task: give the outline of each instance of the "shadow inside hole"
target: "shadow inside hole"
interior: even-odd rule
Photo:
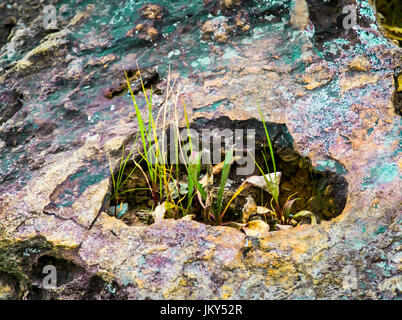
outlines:
[[[3,24],[0,24],[0,48],[1,48],[8,42],[8,38],[11,33],[13,28],[16,26],[14,22],[10,21],[7,22]]]
[[[0,300],[13,300],[18,299],[18,298],[20,294],[20,290],[19,281],[12,275],[8,273],[4,272],[0,272]]]
[[[28,291],[27,300],[42,300],[43,296],[43,289],[39,287],[36,285],[32,285]]]
[[[67,260],[62,258],[58,258],[48,255],[44,255],[39,258],[37,262],[32,268],[31,274],[31,278],[36,286],[42,287],[43,279],[49,274],[43,272],[45,266],[54,266],[56,269],[57,287],[61,286],[72,281],[80,269],[77,265]]]
[[[117,291],[117,284],[115,283],[109,283],[103,280],[100,276],[96,275],[95,275],[91,277],[89,282],[88,287],[83,297],[83,300],[97,300],[112,299],[115,295]]]
[[[285,124],[272,123],[266,122],[267,127],[273,147],[276,166],[276,170],[282,172],[280,186],[279,201],[282,207],[291,194],[300,199],[295,201],[290,213],[294,214],[303,210],[312,211],[316,216],[318,221],[323,220],[329,220],[341,214],[346,204],[348,184],[345,178],[340,174],[329,171],[318,171],[313,168],[310,159],[303,157],[294,150],[292,138]],[[121,219],[129,225],[143,224],[148,225],[154,222],[150,212],[159,203],[167,199],[162,197],[155,201],[144,177],[144,171],[149,181],[150,179],[145,161],[141,164],[142,171],[137,168],[130,177],[129,173],[135,168],[134,163],[131,159],[127,164],[123,176],[123,181],[128,177],[127,183],[122,190],[141,189],[122,194],[118,201],[112,199],[111,205],[115,206],[124,203],[128,204],[129,210]],[[226,117],[210,120],[204,118],[196,119],[190,127],[198,132],[207,129],[230,130],[243,129],[243,156],[247,156],[247,129],[255,129],[254,158],[264,172],[268,172],[262,152],[264,152],[270,172],[274,172],[264,128],[262,122],[254,119],[242,121],[233,121]],[[251,196],[255,201],[257,205],[271,208],[271,195],[260,189],[253,187],[244,191],[233,200],[224,217],[223,222],[242,222],[242,210],[246,202],[247,196]],[[225,188],[222,210],[225,207],[231,197],[246,178],[253,175],[262,176],[256,165],[254,171],[247,176],[239,176],[236,172],[240,166],[236,162],[231,165],[228,181]],[[202,213],[202,208],[195,196],[190,209],[187,213],[195,214],[195,220],[205,222]],[[186,181],[187,173],[184,165],[178,165],[178,181]],[[214,183],[212,187],[214,197],[218,192],[222,174],[216,174],[214,178]],[[224,139],[221,139],[221,161],[223,161],[225,148]],[[168,212],[165,218],[181,218],[182,214],[175,213],[170,217]],[[188,201],[183,193],[182,207],[187,208]],[[207,165],[203,165],[201,171],[205,174]],[[310,219],[306,218],[300,223],[309,223]],[[115,180],[117,179],[118,167],[115,171]],[[171,137],[167,137],[167,144],[170,144]],[[211,137],[210,151],[213,141]],[[112,186],[111,195],[114,190]],[[176,170],[175,166],[171,169]]]

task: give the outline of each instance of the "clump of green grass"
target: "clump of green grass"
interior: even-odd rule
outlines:
[[[258,107],[259,113],[263,124],[272,165],[274,173],[271,174],[268,161],[268,154],[265,148],[265,144],[262,151],[265,167],[268,173],[266,173],[252,155],[253,154],[249,153],[255,164],[263,177],[264,180],[272,197],[271,202],[271,209],[268,211],[278,218],[278,223],[289,224],[291,219],[309,216],[313,225],[316,221],[314,214],[309,211],[305,210],[293,215],[290,214],[293,204],[300,198],[293,198],[295,194],[290,195],[282,207],[279,200],[280,192],[279,179],[277,179],[277,169],[275,160],[274,151],[268,131],[262,112],[259,106]],[[239,194],[251,185],[250,184],[247,178],[236,191],[226,206],[221,215],[220,220],[222,220],[227,210],[234,199],[239,196]]]
[[[123,189],[127,181],[134,172],[136,167],[131,170],[123,180],[123,175],[125,171],[126,166],[133,152],[133,147],[130,151],[127,157],[124,157],[125,148],[124,144],[123,144],[121,157],[119,167],[116,178],[115,178],[113,170],[112,162],[109,153],[108,155],[109,161],[109,165],[112,178],[113,190],[110,200],[118,204],[122,194],[134,191],[143,189],[144,188],[127,189],[123,191]],[[136,145],[138,134],[133,145]]]
[[[175,173],[173,166],[168,164],[168,155],[164,145],[164,141],[160,141],[157,132],[157,127],[166,130],[167,125],[166,121],[168,110],[164,109],[155,119],[152,114],[153,109],[152,102],[152,88],[149,96],[148,96],[139,71],[142,89],[148,109],[148,125],[143,117],[130,83],[127,73],[125,73],[127,84],[133,103],[139,130],[133,146],[127,157],[124,157],[125,148],[123,144],[120,166],[115,179],[109,155],[110,168],[112,176],[113,192],[111,199],[118,204],[124,193],[147,189],[151,192],[155,207],[165,200],[170,204],[166,207],[180,211],[182,216],[188,214],[193,206],[195,198],[204,210],[204,222],[217,224],[221,223],[221,212],[225,187],[229,174],[233,157],[233,149],[227,152],[223,163],[220,186],[216,197],[211,192],[212,182],[204,186],[199,182],[202,166],[201,162],[202,153],[195,150],[192,142],[188,116],[184,101],[183,104],[184,115],[188,132],[188,140],[190,155],[187,162],[186,150],[184,148],[184,142],[180,140],[177,101],[174,110],[176,118],[173,124],[175,127],[173,140],[177,160],[180,153],[184,161],[185,173],[187,177],[187,194],[175,202],[173,194],[180,194],[177,181],[179,177],[179,164],[176,164]],[[140,188],[124,190],[124,185],[137,168],[147,182],[148,188]],[[132,156],[135,167],[123,178],[126,166]],[[141,157],[138,162],[134,157],[133,151],[139,137],[141,147],[138,148],[137,153]],[[163,117],[163,123],[158,123],[159,117]],[[185,197],[187,201],[187,206],[182,205]],[[144,170],[141,163],[147,168]]]
[[[148,107],[149,115],[148,130],[146,127],[137,103],[133,92],[131,86],[129,79],[126,72],[125,73],[128,88],[135,108],[136,117],[138,122],[142,145],[143,149],[143,153],[139,152],[142,158],[145,162],[147,166],[150,177],[150,180],[145,174],[144,176],[148,184],[153,197],[155,206],[159,205],[158,204],[158,198],[156,190],[158,182],[158,172],[160,168],[158,164],[159,156],[157,148],[154,153],[156,162],[155,164],[151,163],[154,162],[150,158],[151,154],[149,152],[152,146],[152,139],[154,138],[156,141],[156,146],[159,146],[156,134],[154,136],[155,124],[152,115],[152,92],[151,95],[150,100],[148,99],[145,88],[141,77],[141,83]],[[161,195],[161,181],[159,178],[160,190]],[[136,167],[140,167],[138,163],[136,163]]]
[[[207,195],[205,191],[202,187],[200,183],[198,182],[201,171],[201,166],[202,154],[194,150],[194,148],[191,137],[188,116],[184,101],[183,103],[184,117],[185,115],[186,126],[188,134],[188,140],[190,152],[190,157],[187,165],[185,160],[184,163],[187,172],[188,182],[188,195],[187,193],[188,200],[188,204],[187,208],[190,209],[191,205],[194,198],[193,194],[195,190],[198,191],[202,198],[205,202]],[[179,140],[180,150],[183,158],[185,159],[184,154],[185,150],[183,149],[183,145]],[[177,122],[177,131],[179,130],[178,121]]]
[[[229,174],[233,157],[233,150],[231,149],[227,152],[226,153],[225,158],[222,170],[221,180],[217,198],[217,200],[216,215],[220,217],[223,201],[223,195],[226,184]]]
[[[279,188],[277,176],[276,164],[274,155],[274,151],[272,145],[266,125],[260,108],[258,105],[258,109],[263,123],[264,129],[267,139],[270,154],[273,168],[274,172],[274,178],[272,178],[270,173],[267,157],[266,151],[262,153],[264,161],[268,173],[267,175],[249,151],[249,153],[255,164],[262,175],[269,190],[271,195],[274,202],[274,208],[271,202],[272,211],[275,212],[280,221],[282,217],[281,214],[282,211],[280,207],[279,200]],[[246,179],[240,186],[234,194],[228,203],[221,215],[221,221],[227,210],[234,199],[239,196],[240,193],[246,189],[249,185]]]
[[[172,196],[177,185],[169,183],[174,180],[173,167],[168,165],[168,153],[164,144],[164,139],[160,140],[157,132],[157,128],[162,127],[162,138],[166,133],[166,109],[163,109],[162,119],[162,123],[158,122],[161,113],[154,119],[153,114],[152,87],[148,96],[139,70],[142,89],[146,102],[148,110],[148,128],[146,125],[139,108],[128,77],[125,72],[128,88],[133,102],[138,123],[142,146],[142,150],[138,150],[141,160],[145,162],[148,174],[148,176],[135,159],[134,160],[135,164],[141,171],[147,183],[153,197],[155,208],[159,203],[166,198],[169,202],[174,203]]]
[[[274,172],[274,179],[272,179],[269,169],[267,158],[266,151],[263,150],[262,154],[264,159],[265,166],[268,172],[267,176],[262,169],[254,159],[254,161],[259,170],[263,176],[266,183],[271,193],[274,204],[271,203],[271,212],[277,217],[279,222],[285,224],[289,224],[291,219],[299,217],[310,216],[312,223],[315,222],[314,214],[306,210],[299,212],[292,216],[290,213],[293,205],[297,200],[300,200],[300,198],[296,198],[292,199],[295,194],[290,195],[287,199],[285,203],[281,207],[279,200],[279,194],[280,190],[279,186],[279,182],[276,175],[276,164],[275,160],[273,147],[271,141],[264,118],[261,110],[259,106],[258,107],[259,112],[263,125],[266,136]]]
[[[224,216],[233,200],[246,188],[246,181],[239,187],[227,203],[223,210],[225,189],[234,157],[232,149],[226,151],[224,160],[219,166],[221,177],[217,195],[213,194],[213,187],[214,169],[211,164],[207,166],[206,176],[200,180],[202,168],[202,152],[195,150],[190,132],[190,125],[185,104],[183,101],[183,109],[187,132],[187,149],[181,138],[179,129],[178,108],[178,98],[180,90],[178,90],[175,104],[173,121],[168,119],[171,110],[165,104],[158,112],[157,117],[153,117],[152,87],[148,96],[139,70],[142,89],[147,106],[148,116],[147,125],[138,105],[128,77],[125,72],[127,84],[133,103],[138,124],[138,132],[128,156],[124,157],[125,149],[123,145],[119,168],[116,177],[113,172],[110,156],[109,160],[112,177],[113,189],[111,200],[118,204],[125,193],[146,189],[150,191],[155,208],[165,202],[168,210],[174,211],[174,218],[178,212],[182,216],[188,215],[194,207],[201,207],[204,213],[203,218],[205,223],[221,224]],[[258,107],[266,136],[269,153],[264,149],[262,153],[264,161],[262,166],[251,156],[264,179],[269,191],[272,196],[270,212],[276,216],[280,223],[289,223],[291,219],[309,216],[312,222],[316,222],[314,216],[310,211],[301,211],[294,215],[290,214],[292,206],[299,198],[293,198],[294,194],[289,197],[282,207],[279,200],[279,182],[274,152],[267,127],[260,108]],[[173,125],[174,129],[171,141],[174,145],[174,150],[177,161],[181,155],[184,162],[184,174],[187,178],[186,192],[181,192],[179,182],[181,169],[177,163],[175,167],[169,163],[164,139],[159,138],[157,128],[162,128],[162,137],[165,136],[168,125]],[[140,188],[124,190],[125,183],[134,173],[136,169],[140,171],[146,181],[148,188]],[[127,164],[132,157],[135,167],[124,176]],[[134,156],[134,148],[137,144],[138,139],[140,139],[140,145],[136,153],[141,157],[138,162]],[[268,157],[270,157],[273,170],[271,175]],[[263,169],[264,164],[267,172],[267,175]],[[168,90],[168,96],[172,92]]]
[[[184,101],[183,103],[184,115],[188,134],[189,146],[191,156],[188,165],[185,164],[188,180],[188,205],[187,210],[191,207],[195,194],[198,194],[198,200],[204,211],[204,222],[212,222],[216,224],[221,224],[221,212],[222,208],[224,191],[231,167],[233,156],[233,150],[228,150],[225,155],[225,159],[222,166],[221,180],[216,200],[210,189],[213,182],[213,176],[210,169],[207,172],[207,183],[204,187],[199,181],[201,166],[202,153],[195,151],[191,138],[189,123],[186,107]],[[183,144],[180,144],[182,156],[185,151],[183,149]]]
[[[267,128],[262,112],[258,105],[258,108],[262,121],[268,144],[270,154],[274,173],[274,179],[271,177],[266,153],[263,148],[262,154],[268,174],[268,178],[262,169],[254,159],[255,164],[263,176],[266,183],[269,189],[275,203],[275,209],[280,213],[279,194],[279,187],[277,177],[276,163],[275,161],[274,152],[269,134]],[[279,218],[281,218],[280,215],[279,213]]]

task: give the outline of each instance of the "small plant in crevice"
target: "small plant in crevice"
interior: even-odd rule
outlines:
[[[127,208],[124,207],[123,202],[119,203],[121,196],[126,193],[131,192],[138,190],[145,189],[141,188],[125,189],[123,192],[123,189],[127,181],[134,172],[136,168],[132,169],[127,176],[123,178],[123,174],[125,170],[127,163],[131,157],[133,151],[133,147],[127,157],[124,157],[125,148],[123,143],[121,158],[119,168],[116,179],[115,180],[111,159],[108,153],[110,171],[111,171],[113,190],[110,200],[116,204],[114,211],[114,215],[115,215],[119,218],[126,212]],[[138,134],[134,144],[135,146],[138,136]]]
[[[201,163],[202,153],[194,150],[192,142],[187,111],[183,101],[183,108],[188,134],[187,141],[183,141],[179,133],[179,123],[177,103],[177,98],[173,112],[173,121],[168,122],[167,118],[169,111],[166,106],[159,111],[156,117],[153,117],[152,96],[152,88],[149,97],[141,80],[141,84],[148,111],[148,125],[146,125],[129,80],[126,74],[127,86],[134,105],[139,130],[134,144],[127,157],[124,157],[124,145],[122,152],[119,168],[116,177],[113,174],[111,161],[109,156],[113,186],[111,199],[116,205],[108,212],[118,217],[123,217],[122,208],[126,209],[127,205],[121,201],[121,197],[128,193],[146,189],[150,192],[153,202],[149,211],[153,214],[154,221],[159,220],[167,215],[176,218],[190,216],[199,208],[203,213],[203,219],[204,223],[220,224],[221,211],[223,204],[225,186],[228,178],[233,157],[233,151],[229,150],[226,154],[224,162],[215,166],[209,165],[205,176],[200,179],[202,165]],[[174,145],[174,151],[176,158],[181,158],[183,164],[170,164],[165,140],[159,138],[165,136],[168,124],[174,127],[173,134],[170,138]],[[139,173],[146,182],[146,188],[128,188],[124,190],[126,183],[132,176],[134,172]],[[213,176],[221,173],[221,182],[216,197],[212,188]],[[129,159],[134,163],[134,167],[124,174]],[[135,158],[133,152],[138,139],[140,139],[140,146],[135,152],[140,158]],[[156,131],[162,127],[162,134]]]
[[[169,218],[200,221],[213,225],[229,225],[239,229],[252,227],[251,221],[257,217],[270,231],[279,229],[284,225],[295,226],[301,223],[315,223],[320,222],[315,213],[307,205],[312,198],[318,204],[317,198],[322,194],[321,188],[311,174],[315,195],[311,195],[307,202],[298,191],[281,187],[281,180],[284,176],[283,171],[283,161],[279,160],[279,167],[266,123],[258,106],[261,122],[266,141],[258,157],[247,148],[242,151],[250,155],[259,175],[252,174],[244,177],[242,183],[239,176],[234,175],[233,169],[238,158],[234,153],[235,147],[225,145],[224,151],[220,150],[220,154],[224,156],[224,161],[213,165],[209,154],[195,143],[185,103],[181,99],[180,85],[174,96],[169,77],[166,97],[158,110],[153,107],[152,88],[146,89],[141,79],[142,94],[146,105],[145,111],[140,109],[126,73],[127,87],[133,103],[138,127],[138,131],[130,151],[123,144],[119,165],[113,173],[112,160],[108,154],[112,177],[111,206],[108,213],[131,224],[139,222],[148,224]],[[257,206],[254,200],[256,191],[261,191],[261,205]],[[179,105],[183,106],[179,113]],[[146,117],[144,111],[149,112]]]
[[[187,211],[191,206],[195,194],[197,194],[197,198],[203,210],[203,218],[204,222],[211,222],[215,224],[221,224],[221,211],[223,203],[223,195],[228,177],[233,158],[233,150],[229,149],[225,154],[225,160],[214,167],[208,163],[206,173],[203,179],[199,181],[202,163],[201,165],[202,154],[194,150],[190,132],[189,122],[186,108],[183,101],[184,114],[188,135],[190,154],[191,157],[188,165],[185,165],[188,178],[188,202]],[[221,178],[218,192],[216,198],[213,193],[212,190],[214,171],[216,173],[221,172]],[[181,143],[179,143],[181,153],[183,154],[183,148]]]
[[[261,175],[260,177],[254,176],[250,177],[243,182],[237,190],[223,212],[221,217],[222,218],[232,201],[243,191],[250,187],[257,186],[263,189],[265,188],[268,193],[272,196],[270,204],[270,208],[267,208],[267,212],[276,219],[279,224],[290,224],[292,219],[295,221],[294,219],[306,217],[310,217],[311,224],[316,224],[317,221],[314,214],[307,210],[303,210],[292,215],[291,212],[290,214],[293,204],[301,198],[293,198],[297,193],[290,195],[282,206],[281,205],[279,200],[280,190],[280,180],[282,173],[277,171],[273,147],[271,141],[266,124],[259,106],[258,107],[259,113],[262,121],[266,137],[273,169],[272,174],[270,171],[267,158],[268,158],[265,145],[261,152],[264,160],[265,167],[268,173],[265,173],[259,164],[250,153],[253,160]]]
[[[271,200],[271,211],[277,218],[280,222],[285,224],[289,224],[291,218],[295,218],[307,216],[311,217],[311,223],[315,224],[316,220],[313,213],[309,211],[305,210],[299,212],[292,216],[291,216],[290,212],[293,205],[299,198],[291,199],[296,193],[289,196],[283,206],[281,208],[279,201],[279,182],[277,179],[276,170],[276,166],[273,148],[263,115],[259,106],[258,108],[263,125],[267,140],[271,157],[275,175],[273,180],[269,177],[271,177],[268,164],[267,159],[265,152],[263,152],[263,156],[266,168],[268,172],[268,178],[264,173],[260,166],[259,166],[256,161],[256,165],[260,171],[269,187],[274,202],[273,206]]]

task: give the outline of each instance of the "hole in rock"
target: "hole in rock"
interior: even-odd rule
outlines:
[[[88,287],[83,297],[83,300],[97,300],[112,299],[117,291],[117,287],[116,283],[109,283],[103,280],[100,276],[96,275],[91,277],[89,282]]]
[[[70,261],[62,258],[58,258],[48,255],[44,255],[39,258],[37,262],[33,267],[31,273],[31,278],[34,284],[41,288],[43,280],[49,273],[43,273],[44,267],[49,265],[55,267],[57,272],[57,287],[72,281],[79,270],[79,267]]]
[[[1,25],[0,26],[0,48],[4,46],[7,42],[7,40],[12,30],[15,26],[15,23],[11,21],[9,21]]]
[[[6,122],[11,118],[20,110],[23,105],[23,98],[24,100],[23,94],[22,94],[16,90],[5,90],[7,91],[0,92],[0,125]]]
[[[341,214],[346,202],[348,184],[343,176],[334,172],[317,170],[312,167],[310,159],[302,156],[293,149],[293,140],[285,124],[265,123],[272,143],[273,161],[263,123],[257,120],[233,121],[225,116],[214,120],[198,119],[191,126],[190,135],[193,146],[193,154],[190,151],[187,127],[180,129],[180,133],[187,133],[182,136],[181,143],[182,147],[176,151],[173,131],[167,130],[166,139],[160,139],[159,144],[165,143],[168,147],[165,152],[159,152],[166,155],[166,165],[152,169],[143,157],[129,158],[124,169],[119,164],[115,170],[109,194],[110,204],[107,210],[109,215],[116,216],[129,225],[148,225],[153,223],[159,212],[157,208],[159,204],[165,203],[164,218],[191,219],[213,225],[227,225],[239,228],[254,220],[261,220],[270,226],[271,231],[285,224],[291,227],[307,223],[319,223],[323,220],[329,220]],[[177,151],[182,157],[185,153],[191,159],[200,159],[204,155],[210,155],[209,159],[213,159],[212,164],[197,160],[190,165],[172,161]],[[228,150],[232,150],[231,166],[222,165]],[[261,170],[266,174],[271,173],[268,184],[262,175]],[[198,187],[191,188],[191,180],[199,181]],[[126,182],[119,189],[115,186],[118,180]],[[227,179],[221,180],[226,171]],[[266,186],[272,181],[271,188]],[[126,150],[125,160],[129,150]],[[195,141],[199,142],[198,149]],[[154,178],[161,176],[160,180]],[[305,213],[297,215],[300,211]]]
[[[333,39],[336,39],[340,37],[345,38],[354,43],[357,39],[353,32],[345,32],[347,31],[343,26],[344,20],[350,13],[343,13],[344,8],[349,5],[352,5],[352,2],[348,0],[329,0],[324,3],[320,0],[307,0],[309,15],[309,20],[313,23],[315,30],[314,38],[316,45],[321,49],[325,43]],[[363,15],[357,14],[357,21],[358,25],[366,27],[368,23]]]
[[[29,290],[28,292],[27,299],[30,300],[42,300],[43,296],[43,289],[35,285],[32,285]]]
[[[17,279],[14,276],[4,272],[0,272],[0,300],[13,300],[17,299],[20,293],[19,283]]]

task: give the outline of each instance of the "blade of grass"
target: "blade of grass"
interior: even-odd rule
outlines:
[[[289,218],[290,214],[290,211],[295,201],[300,200],[300,198],[296,198],[291,200],[292,197],[296,195],[296,193],[295,193],[291,195],[287,198],[287,199],[284,205],[283,204],[283,209],[281,213],[282,218],[283,217],[285,225],[287,223],[288,223]]]
[[[249,153],[250,155],[258,169],[262,175],[270,191],[270,192],[273,197],[275,201],[278,201],[277,183],[271,180],[270,174],[268,174],[269,180],[268,180],[267,176],[252,155],[250,151]],[[276,176],[275,174],[275,178],[276,180]]]
[[[221,222],[227,210],[232,202],[245,188],[247,184],[246,182],[243,182],[236,191],[227,204],[225,208],[220,216],[220,220]]]
[[[186,166],[186,169],[188,173],[189,181],[189,185],[191,180],[192,187],[191,185],[191,188],[195,187],[201,195],[202,199],[205,201],[207,198],[207,194],[203,187],[202,186],[198,181],[199,174],[201,167],[201,154],[197,152],[197,156],[199,156],[199,160],[195,166],[190,165]],[[183,100],[184,117],[185,115],[186,126],[188,134],[189,143],[190,147],[190,154],[193,154],[193,146],[190,132],[189,123],[185,102]],[[188,187],[189,191],[189,197],[188,197],[190,205],[191,205],[192,193],[192,191],[190,195],[190,187]]]
[[[272,194],[276,203],[276,204],[279,209],[279,195],[277,190],[279,190],[279,188],[276,188],[277,179],[276,174],[276,166],[273,148],[271,142],[270,138],[266,125],[262,112],[258,104],[257,104],[261,119],[262,119],[263,124],[265,132],[267,138],[268,146],[270,151],[271,159],[273,166],[275,177],[274,187],[275,193]],[[259,169],[261,169],[259,165],[255,162],[257,165]],[[265,179],[265,174],[263,174],[263,175]],[[267,167],[269,166],[266,163]]]
[[[217,215],[220,217],[222,205],[224,189],[228,178],[232,162],[233,152],[231,148],[226,154],[224,163],[222,171],[220,186],[218,193],[217,202]]]
[[[123,167],[121,167],[122,162],[120,164],[120,166],[118,180],[117,184],[122,186],[123,187],[128,178],[131,176],[135,169],[135,168],[131,171],[123,182],[124,183],[121,183],[126,166],[130,158],[138,139],[138,131],[134,142],[130,152],[126,158],[125,159]],[[124,151],[124,143],[123,146],[122,157],[121,162],[123,159]]]
[[[120,193],[122,194],[131,192],[139,190],[149,190],[149,188],[132,188],[134,189],[129,189],[122,192]]]
[[[108,157],[109,161],[109,165],[112,178],[113,188],[113,189],[115,193],[116,186],[116,182],[115,182],[113,170],[112,165],[111,158],[109,152],[107,152]],[[113,195],[112,196],[113,198]]]
[[[263,124],[265,132],[267,139],[270,152],[273,165],[274,172],[276,172],[276,166],[274,154],[273,149],[270,138],[266,125],[262,112],[259,106],[258,107],[258,108]]]
[[[155,191],[152,187],[146,174],[140,165],[134,160],[134,162],[138,167],[142,173],[148,185],[149,190],[151,191],[155,206],[159,205],[158,204],[158,200],[156,196]]]

